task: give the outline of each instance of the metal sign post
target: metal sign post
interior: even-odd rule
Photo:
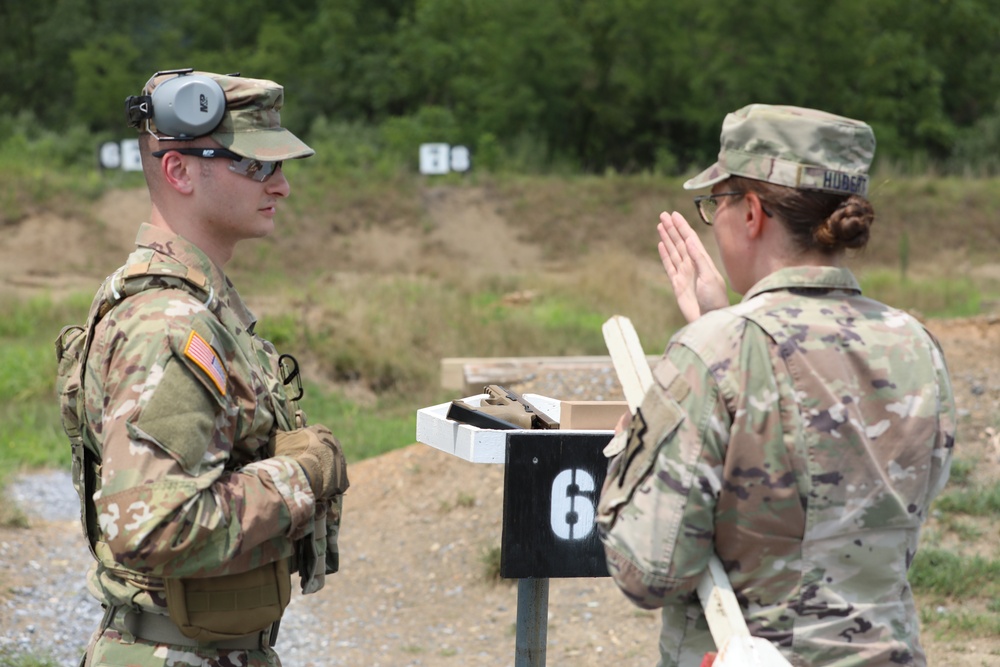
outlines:
[[[518,580],[517,617],[515,655],[515,667],[544,667],[546,660],[547,632],[547,616],[549,585],[549,579],[526,578]]]

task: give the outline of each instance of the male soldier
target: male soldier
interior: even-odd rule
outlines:
[[[629,424],[616,435],[610,451],[619,450],[602,491],[597,518],[613,579],[637,606],[662,609],[661,666],[697,667],[714,646],[694,591],[713,551],[724,564],[752,635],[771,641],[792,664],[816,667],[921,667],[927,663],[918,639],[918,620],[906,574],[932,499],[946,483],[953,445],[955,410],[950,381],[939,344],[914,317],[865,297],[843,262],[847,250],[865,247],[875,213],[865,194],[876,141],[868,124],[812,109],[754,104],[726,116],[718,162],[685,184],[688,189],[711,188],[711,193],[694,198],[703,221],[710,226],[732,289],[745,297],[730,307],[724,281],[697,235],[679,213],[661,214],[659,252],[681,309],[690,323],[673,337],[653,374],[655,382]]]
[[[348,484],[340,445],[325,426],[306,426],[291,384],[298,366],[253,332],[256,321],[223,271],[238,241],[270,234],[279,203],[291,191],[281,167],[283,160],[308,157],[315,152],[279,123],[284,88],[268,80],[177,70],[153,75],[139,95],[125,102],[130,124],[138,128],[141,157],[152,206],[150,220],[139,228],[135,251],[98,291],[88,324],[79,416],[82,446],[75,447],[75,479],[83,501],[84,524],[96,561],[88,585],[107,610],[84,658],[84,665],[279,666],[273,647],[279,619],[290,596],[290,570],[299,572],[304,593],[319,590],[323,575],[336,570],[335,540],[341,497]],[[76,409],[64,399],[64,416]]]

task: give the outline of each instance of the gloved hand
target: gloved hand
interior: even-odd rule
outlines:
[[[321,425],[313,425],[307,427],[285,432],[281,430],[275,434],[275,456],[291,456],[304,469],[316,498],[325,499],[344,493],[349,486],[345,459],[339,442],[329,429]]]

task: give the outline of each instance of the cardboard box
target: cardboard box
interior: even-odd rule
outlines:
[[[626,401],[561,401],[560,418],[560,430],[613,430],[621,417],[629,409]]]

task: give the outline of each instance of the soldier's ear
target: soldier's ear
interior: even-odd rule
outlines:
[[[764,210],[763,204],[757,194],[753,192],[747,192],[744,197],[745,202],[747,206],[745,217],[745,226],[747,234],[749,238],[756,238],[761,235],[767,222],[769,217]]]
[[[168,186],[182,194],[190,194],[193,190],[193,175],[192,170],[196,168],[194,159],[190,159],[175,151],[169,151],[160,158],[160,175]]]

